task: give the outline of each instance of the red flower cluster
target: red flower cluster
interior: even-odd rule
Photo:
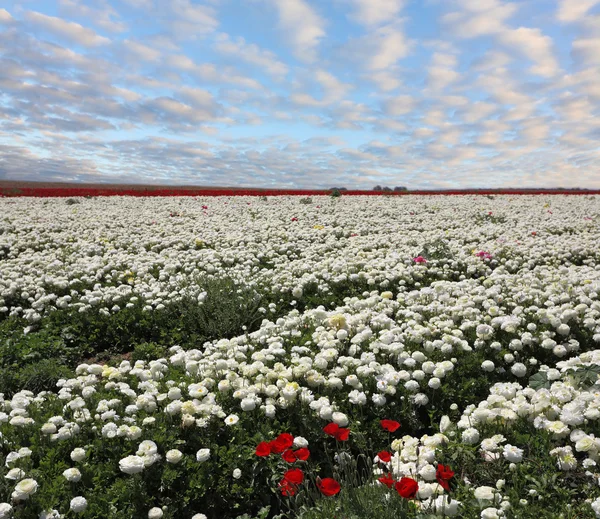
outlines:
[[[411,499],[415,497],[417,493],[419,487],[417,481],[411,478],[406,477],[402,477],[399,481],[395,481],[390,473],[387,474],[379,478],[378,477],[378,481],[385,485],[390,489],[394,487],[400,496],[407,499]]]
[[[295,495],[297,491],[299,485],[303,483],[304,478],[304,474],[302,470],[298,469],[289,469],[284,475],[282,479],[279,483],[279,487],[281,494],[287,497]]]
[[[327,195],[331,194],[331,190],[272,189],[217,189],[157,187],[140,186],[136,188],[130,186],[122,187],[111,185],[104,187],[28,187],[24,185],[22,187],[3,185],[0,189],[0,197],[26,196],[31,197],[65,197],[88,196],[279,196],[284,195],[307,196]],[[411,191],[394,193],[394,196],[421,195],[439,195],[443,196],[454,195],[551,195],[600,195],[600,190],[569,190],[565,191],[557,190],[475,190],[431,191]],[[344,196],[353,195],[366,196],[381,196],[381,192],[369,190],[344,191]]]
[[[338,424],[332,422],[323,428],[323,431],[328,435],[333,437],[339,441],[347,441],[349,437],[350,432],[350,428],[340,428]]]
[[[257,445],[255,452],[256,455],[260,457],[267,457],[271,454],[281,454],[284,460],[289,463],[293,463],[299,460],[302,461],[306,461],[310,455],[310,451],[306,448],[301,448],[294,451],[291,449],[294,439],[292,435],[288,433],[282,433],[275,439],[269,442],[262,442]]]

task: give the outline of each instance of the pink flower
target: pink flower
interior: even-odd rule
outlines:
[[[427,261],[424,257],[420,256],[418,256],[412,259],[416,263],[427,263]]]

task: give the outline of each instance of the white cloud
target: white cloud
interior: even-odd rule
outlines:
[[[31,11],[27,11],[24,16],[27,21],[57,36],[66,38],[80,45],[85,47],[102,45],[110,43],[109,39],[101,36],[91,29],[76,23],[67,21],[60,18],[48,16],[39,12]]]
[[[600,2],[600,0],[558,0],[558,10],[556,14],[557,21],[558,20],[565,23],[576,22],[583,19],[589,10]]]
[[[324,92],[324,96],[323,101],[326,103],[330,103],[342,99],[347,93],[353,89],[353,85],[342,82],[331,73],[323,69],[317,69],[314,73],[314,78],[321,86]]]
[[[15,20],[7,10],[2,8],[1,10],[0,8],[0,23],[4,24],[8,24],[13,22]]]
[[[399,116],[404,115],[413,111],[417,105],[417,100],[413,96],[407,95],[400,95],[386,100],[382,104],[383,112],[389,116]]]
[[[458,0],[457,3],[459,10],[443,15],[441,18],[442,23],[449,27],[454,36],[458,38],[465,39],[497,34],[505,30],[505,26],[504,22],[514,15],[517,10],[517,5],[510,3],[505,3],[495,0]]]
[[[412,48],[412,42],[408,40],[403,30],[401,22],[398,22],[374,29],[364,36],[350,40],[346,45],[346,51],[352,60],[359,63],[367,69],[373,72],[385,72],[392,68],[402,59],[409,55]]]
[[[268,0],[276,7],[279,17],[279,25],[291,45],[295,55],[300,60],[306,62],[312,62],[316,60],[317,56],[317,48],[320,42],[325,35],[324,25],[324,21],[312,8],[308,3],[303,0]]]
[[[141,60],[146,61],[154,62],[159,60],[161,56],[161,52],[142,43],[126,39],[123,41],[123,45],[126,51],[133,54],[136,58]]]
[[[217,36],[216,42],[213,47],[219,53],[235,57],[249,64],[263,68],[266,72],[275,77],[282,77],[288,74],[289,69],[287,65],[278,59],[275,53],[265,49],[261,49],[258,45],[246,42],[244,38],[238,37],[234,42],[226,33],[222,33]]]
[[[518,29],[505,30],[498,34],[498,39],[500,43],[523,55],[535,64],[531,69],[531,73],[546,77],[551,77],[558,73],[560,69],[557,61],[553,54],[552,47],[552,41],[550,37],[543,35],[540,29],[534,28],[519,27]]]
[[[351,18],[358,23],[368,26],[378,25],[389,22],[398,16],[405,3],[405,0],[346,0],[354,7],[354,11],[351,15]]]
[[[441,90],[460,79],[460,74],[453,69],[457,63],[457,59],[455,55],[440,53],[434,53],[431,66],[429,66],[427,70],[428,74],[427,84],[428,88],[435,90]]]
[[[59,3],[61,11],[71,15],[90,19],[93,24],[107,31],[118,33],[123,32],[127,30],[127,25],[121,21],[113,20],[113,18],[118,18],[117,11],[104,0],[100,0],[101,8],[94,8],[84,4],[81,0],[59,0]]]
[[[571,54],[576,63],[586,66],[596,66],[600,65],[600,37],[595,38],[580,38],[573,41]]]

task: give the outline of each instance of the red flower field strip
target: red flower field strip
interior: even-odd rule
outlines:
[[[209,197],[219,196],[308,196],[329,195],[332,190],[256,189],[204,189],[164,188],[126,188],[122,189],[113,187],[101,188],[75,187],[0,187],[0,197],[71,197],[94,196],[132,196],[136,197],[173,196]],[[525,190],[481,190],[429,191],[419,190],[400,192],[384,192],[368,190],[351,190],[342,192],[343,196],[405,196],[409,195],[432,196],[513,195],[600,195],[600,190],[581,191],[577,190],[564,191],[544,190],[529,191]]]

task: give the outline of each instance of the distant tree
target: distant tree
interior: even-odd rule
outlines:
[[[385,192],[390,192],[393,190],[390,187],[386,186],[381,189]]]
[[[395,188],[394,186],[394,191],[397,192],[404,191],[408,191],[407,187],[403,186],[396,186]]]
[[[383,190],[381,186],[380,185],[376,185],[373,189],[373,191],[381,191]]]

